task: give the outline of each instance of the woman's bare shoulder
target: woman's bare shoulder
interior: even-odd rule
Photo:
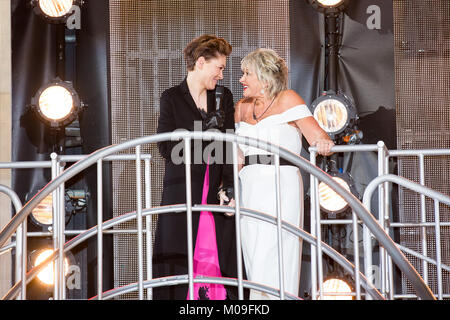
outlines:
[[[280,92],[279,101],[280,108],[284,111],[296,106],[300,105],[305,104],[305,102],[301,96],[295,91],[291,89],[287,89]]]

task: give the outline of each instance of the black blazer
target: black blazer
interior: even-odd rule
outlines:
[[[194,122],[198,121],[196,128],[199,128],[200,124],[203,119],[189,91],[186,78],[178,85],[170,88],[163,92],[160,101],[160,114],[158,125],[157,133],[171,132],[177,129],[194,130]],[[173,148],[183,141],[166,141],[158,143],[158,148],[161,154],[165,159],[165,169],[162,205],[168,204],[185,203],[185,169],[184,164],[175,164],[171,156]],[[203,161],[201,164],[194,164],[195,156],[197,152],[197,159],[203,159],[203,154],[205,147],[211,143],[206,141],[202,143],[198,141],[191,141],[192,148],[191,152],[192,156],[191,174],[192,180],[192,197],[193,204],[201,202],[201,196],[204,176],[206,165]],[[218,189],[221,183],[225,186],[233,186],[233,173],[231,164],[210,164],[210,187],[208,197],[208,203],[217,203],[217,195]],[[219,130],[222,132],[234,132],[234,107],[233,96],[231,92],[228,88],[224,88],[223,99],[223,106],[225,113],[225,121],[224,126]],[[207,90],[207,106],[208,112],[215,110],[216,106],[215,97],[215,90]],[[222,147],[224,157],[223,161],[231,156],[226,154],[226,150],[233,150],[225,147],[225,142]],[[181,152],[175,154],[182,156],[184,151],[181,148]],[[179,151],[182,145],[179,145],[176,150]]]
[[[155,278],[165,276],[177,274],[184,274],[188,273],[187,260],[187,244],[186,215],[181,212],[164,213],[158,216],[153,255],[153,274]],[[190,131],[194,130],[194,121],[202,121],[202,117],[191,96],[185,79],[181,84],[168,89],[161,95],[160,110],[157,133],[171,132],[182,128]],[[174,140],[158,143],[159,151],[165,159],[165,170],[163,192],[161,205],[177,204],[186,203],[185,168],[184,164],[176,164],[171,158],[172,149],[180,142]],[[236,278],[237,274],[237,266],[235,232],[235,220],[220,213],[213,213],[216,233],[216,239],[222,276]],[[218,204],[217,194],[220,183],[224,182],[224,186],[233,186],[233,173],[231,164],[217,164],[210,164],[210,177],[207,204]],[[193,161],[191,166],[192,188],[192,205],[201,203],[206,163],[194,164]],[[179,285],[153,289],[153,299],[186,299],[187,291],[187,285]],[[225,133],[226,129],[234,131],[234,109],[233,96],[228,89],[224,87],[223,102],[225,114],[225,122],[221,131]],[[198,228],[200,213],[193,211],[192,218],[193,241],[195,246]],[[210,141],[202,143],[192,141],[192,156],[196,152],[203,152]],[[208,111],[215,110],[215,91],[207,91]],[[237,290],[227,288],[227,293],[231,300],[237,297]],[[221,143],[225,149],[225,143]]]

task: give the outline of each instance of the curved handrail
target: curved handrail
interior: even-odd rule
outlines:
[[[14,206],[16,212],[20,211],[21,207],[22,209],[22,204],[16,192],[6,185],[0,184],[0,192],[4,193],[9,196]]]
[[[353,264],[338,252],[327,244],[323,242],[323,252],[329,256],[345,269],[349,274],[354,275],[355,272]],[[165,213],[180,213],[184,212],[188,209],[185,204],[178,204],[142,209],[142,216],[162,214]],[[78,245],[97,234],[98,230],[97,226],[94,226],[73,238],[65,243],[63,249],[63,253],[73,249]],[[307,232],[283,220],[282,225],[282,229],[298,237],[300,237],[307,242],[314,245],[316,242],[316,238]],[[133,211],[113,218],[102,223],[102,230],[110,229],[115,226],[137,218],[137,211]],[[276,218],[265,213],[245,208],[241,208],[241,214],[267,222],[276,225],[277,223]],[[192,210],[197,212],[206,211],[226,213],[228,212],[233,213],[234,209],[228,206],[210,205],[193,205]],[[26,283],[29,283],[39,271],[58,256],[58,252],[56,251],[44,261],[44,262],[32,268],[28,273],[26,277]],[[370,296],[378,300],[384,300],[384,298],[374,286],[365,278],[363,274],[359,274],[363,281],[362,285]],[[13,299],[18,292],[18,287],[21,283],[17,283],[16,286],[10,289],[3,299]],[[159,282],[156,278],[151,280],[146,280],[156,284]],[[122,290],[128,290],[129,286],[134,286],[134,284],[129,284]],[[201,282],[208,282],[209,277],[205,277]],[[261,285],[263,291],[269,287]],[[265,292],[273,294],[275,291],[270,290]],[[107,292],[115,292],[115,288]],[[153,287],[151,283],[148,283],[149,287]],[[122,291],[120,294],[127,293]],[[174,276],[174,279],[179,276]],[[172,284],[179,284],[177,282]],[[169,277],[163,278],[168,279]]]
[[[363,199],[363,203],[370,211],[370,200],[374,192],[377,188],[380,183],[388,182],[395,183],[416,192],[424,194],[424,195],[437,200],[442,203],[450,205],[450,196],[444,194],[440,192],[419,184],[406,178],[391,174],[385,174],[377,177],[370,182],[367,186],[364,192]]]
[[[437,228],[436,233],[436,242],[440,243],[439,220],[439,209],[438,207],[439,203],[450,205],[450,196],[444,194],[403,177],[391,174],[388,174],[379,176],[370,182],[366,188],[363,197],[363,203],[370,212],[370,203],[374,192],[380,184],[387,182],[399,184],[398,185],[428,197],[434,199],[435,203],[435,228]],[[438,280],[438,295],[441,300],[443,291],[442,284],[442,269],[448,270],[448,266],[442,264],[441,259],[441,250],[438,243],[437,245],[436,254],[436,261],[431,260],[427,257],[422,256],[414,251],[410,250],[407,248],[397,244],[400,250],[407,252],[428,262],[436,264]],[[370,263],[366,263],[366,274],[371,274],[372,271]],[[369,237],[369,236],[366,232],[366,236]]]
[[[0,184],[0,192],[5,194],[10,198],[12,203],[13,203],[15,210],[15,212],[19,212],[22,207],[22,204],[16,192],[6,185]],[[15,242],[14,244],[10,244],[9,247],[2,247],[0,244],[0,255],[4,251],[8,250],[15,246]]]
[[[147,280],[143,282],[144,289],[154,288],[159,286],[178,285],[188,283],[188,274],[183,275],[179,275],[162,278]],[[197,276],[193,281],[196,283],[206,283],[219,284],[231,286],[238,286],[238,280],[233,278]],[[138,283],[132,283],[127,285],[106,291],[102,298],[103,299],[111,299],[117,296],[137,291],[138,287]],[[252,282],[247,280],[243,280],[243,287],[260,291],[276,296],[279,295],[280,290],[264,285]],[[287,292],[284,295],[290,300],[300,300],[302,299]],[[94,296],[88,300],[97,300],[99,296]]]
[[[348,192],[326,173],[320,169],[312,165],[309,161],[287,150],[264,141],[252,138],[238,136],[234,134],[214,132],[208,131],[204,132],[176,131],[175,132],[158,134],[134,139],[118,144],[105,147],[94,152],[88,157],[77,162],[50,182],[28,202],[4,228],[0,234],[0,247],[4,244],[14,231],[20,224],[41,201],[61,184],[74,176],[86,168],[108,155],[143,144],[152,143],[169,140],[191,139],[224,141],[247,145],[271,152],[277,151],[280,156],[296,165],[303,170],[315,176],[320,180],[327,184],[344,199],[386,250],[391,255],[392,259],[403,273],[407,276],[419,296],[423,299],[430,299],[435,300],[433,293],[423,280],[416,270],[398,248],[393,240],[386,234],[384,230],[355,196]]]

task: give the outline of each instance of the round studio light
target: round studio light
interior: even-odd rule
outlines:
[[[53,285],[54,281],[54,262],[52,261],[38,273],[37,278],[43,283],[47,285]],[[33,259],[32,263],[33,267],[39,265],[53,253],[53,249],[41,249],[43,250],[36,251],[32,253],[32,259]],[[64,272],[66,276],[69,269],[69,259],[66,257],[64,257]]]
[[[311,105],[312,112],[314,117],[322,129],[328,133],[332,139],[337,135],[343,132],[349,125],[353,121],[357,118],[355,108],[351,100],[343,94],[335,94],[332,92],[325,93],[314,101]]]
[[[50,194],[42,200],[32,211],[31,213],[32,221],[36,223],[38,225],[44,226],[48,226],[52,225],[53,221],[53,199],[52,194]]]
[[[348,282],[342,279],[338,278],[330,278],[323,282],[323,300],[352,300],[355,298],[352,294],[353,291],[352,288]]]
[[[73,4],[73,0],[39,0],[38,4],[43,13],[51,17],[61,17],[67,14],[70,10]]]
[[[346,8],[348,0],[309,0],[310,4],[318,11],[324,13],[332,13],[342,11]]]
[[[318,187],[319,189],[319,204],[322,209],[327,212],[332,213],[340,213],[348,207],[348,203],[338,194],[330,187],[326,184],[324,182],[320,182]],[[345,189],[350,193],[350,187],[348,183],[343,179],[334,175],[333,180],[334,180]]]
[[[344,1],[345,0],[317,0],[318,3],[325,7],[333,7],[341,5]]]
[[[55,80],[39,89],[35,96],[32,99],[31,105],[44,122],[54,128],[62,127],[68,125],[76,119],[82,107],[82,104],[77,93],[70,82],[61,81],[60,79],[55,79]]]
[[[319,103],[314,111],[314,118],[318,121],[320,125],[326,132],[333,133],[337,132],[345,128],[346,124],[348,120],[348,113],[346,108],[344,104],[337,100],[331,99],[327,99],[329,100],[324,100],[320,103]]]
[[[32,0],[32,4],[34,8],[34,12],[39,16],[43,18],[48,22],[57,24],[66,22],[68,17],[73,14],[72,7],[75,5],[80,6],[82,1],[78,0]]]
[[[38,103],[42,113],[46,118],[56,121],[63,119],[72,112],[73,108],[74,108],[72,96],[69,90],[59,85],[55,85],[47,88],[40,95]]]
[[[43,199],[32,211],[30,215],[30,221],[37,226],[43,227],[47,227],[52,225],[53,221],[53,196],[51,192],[50,194]],[[43,188],[33,188],[30,192],[26,194],[25,201],[29,201]]]

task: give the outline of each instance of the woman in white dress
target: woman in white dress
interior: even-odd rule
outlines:
[[[257,49],[246,56],[241,63],[243,75],[240,81],[243,86],[243,98],[236,104],[235,111],[236,134],[263,140],[287,149],[300,156],[303,134],[311,146],[316,146],[320,155],[331,155],[330,150],[334,143],[315,120],[303,100],[295,91],[287,89],[288,79],[288,70],[284,61],[272,49]],[[248,280],[279,289],[277,230],[276,226],[254,218],[243,216],[241,221],[242,248]],[[241,207],[256,210],[276,217],[276,200],[275,167],[270,153],[254,147],[240,146],[240,168],[239,175],[241,186]],[[280,158],[280,173],[281,207],[282,220],[299,227],[303,228],[303,193],[302,178],[298,167],[290,165]],[[284,265],[284,287],[286,292],[298,296],[301,255],[301,240],[283,230],[282,234]],[[250,299],[279,299],[274,296],[257,290],[250,290]]]

